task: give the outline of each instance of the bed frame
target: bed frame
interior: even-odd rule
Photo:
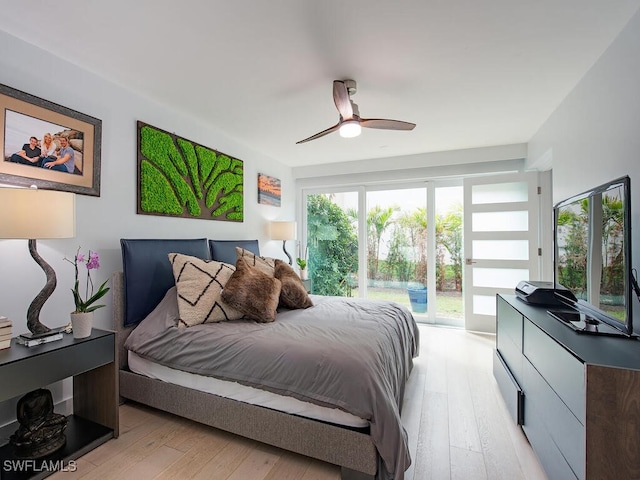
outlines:
[[[361,431],[285,413],[263,407],[257,406],[153,379],[131,372],[127,365],[127,353],[124,347],[124,342],[134,327],[124,327],[124,272],[115,272],[112,278],[112,289],[114,304],[114,328],[116,335],[116,357],[119,373],[119,392],[122,401],[131,400],[213,427],[280,448],[340,466],[342,480],[374,480],[378,468],[379,458],[377,451],[369,435]]]

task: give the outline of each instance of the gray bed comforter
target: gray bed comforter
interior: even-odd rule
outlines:
[[[353,298],[312,296],[314,306],[304,310],[280,310],[274,323],[260,323],[245,320],[204,324],[186,328],[177,328],[178,310],[175,292],[173,287],[154,311],[128,337],[125,346],[140,356],[172,368],[240,383],[317,404],[341,409],[369,421],[370,434],[382,460],[383,468],[379,468],[378,478],[402,480],[411,462],[408,450],[407,436],[400,419],[400,411],[405,385],[413,365],[412,358],[417,356],[419,336],[415,321],[408,310],[397,303]]]

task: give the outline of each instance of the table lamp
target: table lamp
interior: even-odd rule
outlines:
[[[270,238],[273,240],[283,240],[283,249],[285,253],[289,260],[289,264],[292,265],[292,259],[291,255],[287,252],[286,247],[286,240],[294,240],[296,237],[296,222],[292,221],[280,221],[278,222],[271,222],[270,226],[271,228],[270,234],[271,232]]]
[[[75,235],[75,195],[72,193],[32,188],[0,188],[0,239],[27,239],[29,251],[32,257],[45,273],[46,277],[46,284],[32,302],[27,312],[27,327],[34,336],[43,336],[52,330],[40,322],[39,318],[40,312],[44,304],[54,291],[57,283],[54,270],[37,252],[36,239],[71,238]]]

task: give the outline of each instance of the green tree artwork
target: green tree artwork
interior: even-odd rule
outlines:
[[[138,213],[242,222],[244,197],[243,192],[243,162],[224,154],[151,126],[142,122],[138,122]]]

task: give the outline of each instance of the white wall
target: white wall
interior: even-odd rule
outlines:
[[[528,162],[532,165],[542,160],[544,164],[550,157],[553,170],[553,195],[554,203],[624,175],[629,175],[631,179],[633,240],[632,245],[633,266],[640,268],[640,56],[637,51],[640,44],[640,11],[630,21],[623,31],[539,130],[529,143],[529,153]],[[635,320],[638,325],[640,305],[634,300]]]
[[[122,269],[119,238],[188,238],[203,237],[223,239],[259,238],[263,253],[285,259],[281,242],[268,240],[267,223],[271,219],[293,220],[295,207],[294,184],[290,168],[249,148],[200,121],[151,101],[142,94],[131,92],[7,34],[0,31],[0,83],[103,120],[101,197],[77,195],[77,230],[75,239],[37,242],[39,252],[57,272],[58,287],[43,309],[40,320],[49,327],[66,325],[74,306],[70,289],[73,283],[73,267],[62,260],[64,256],[72,257],[78,246],[98,251],[101,256],[101,267],[97,274],[97,280],[109,279],[112,272]],[[136,120],[143,121],[162,129],[243,160],[245,171],[245,220],[241,223],[136,215],[137,162],[136,157]],[[2,267],[0,278],[0,314],[13,319],[15,333],[26,333],[26,309],[45,282],[44,275],[28,253],[26,241],[0,239],[0,260]],[[282,179],[282,208],[257,205],[257,177],[258,171]],[[106,299],[108,306],[96,312],[96,326],[109,329],[111,323],[111,294]],[[223,117],[225,112],[212,112],[212,117]]]

